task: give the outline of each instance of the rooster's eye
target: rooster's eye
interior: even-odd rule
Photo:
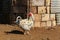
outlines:
[[[19,17],[18,19],[20,19]]]

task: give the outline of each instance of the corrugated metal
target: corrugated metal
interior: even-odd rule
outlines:
[[[60,12],[60,0],[51,0],[51,12],[53,13]]]
[[[59,24],[60,26],[60,13],[56,13],[56,18],[57,22],[56,20],[58,26]]]

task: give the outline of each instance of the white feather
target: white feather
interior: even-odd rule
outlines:
[[[32,26],[33,28],[33,21],[32,20],[24,19],[25,20],[21,20],[19,25],[25,30],[30,30],[31,28]]]
[[[28,18],[26,19],[22,19],[21,21],[21,16],[19,22],[19,26],[25,30],[30,30],[31,28],[32,26],[33,28],[34,18],[33,13],[31,17],[30,15],[29,20]],[[18,21],[18,18],[17,19]]]

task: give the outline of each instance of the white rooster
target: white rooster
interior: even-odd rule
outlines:
[[[19,16],[17,17],[16,22],[24,31],[24,34],[31,34],[29,32],[32,27],[33,27],[34,23],[34,17],[32,13],[30,13],[32,12],[28,13],[27,17],[28,15],[27,19],[23,19]]]

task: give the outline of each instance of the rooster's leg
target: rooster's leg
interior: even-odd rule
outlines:
[[[29,31],[25,31],[24,34],[25,36],[25,34],[30,35],[30,32]]]
[[[24,31],[24,36],[26,33],[26,31]]]

